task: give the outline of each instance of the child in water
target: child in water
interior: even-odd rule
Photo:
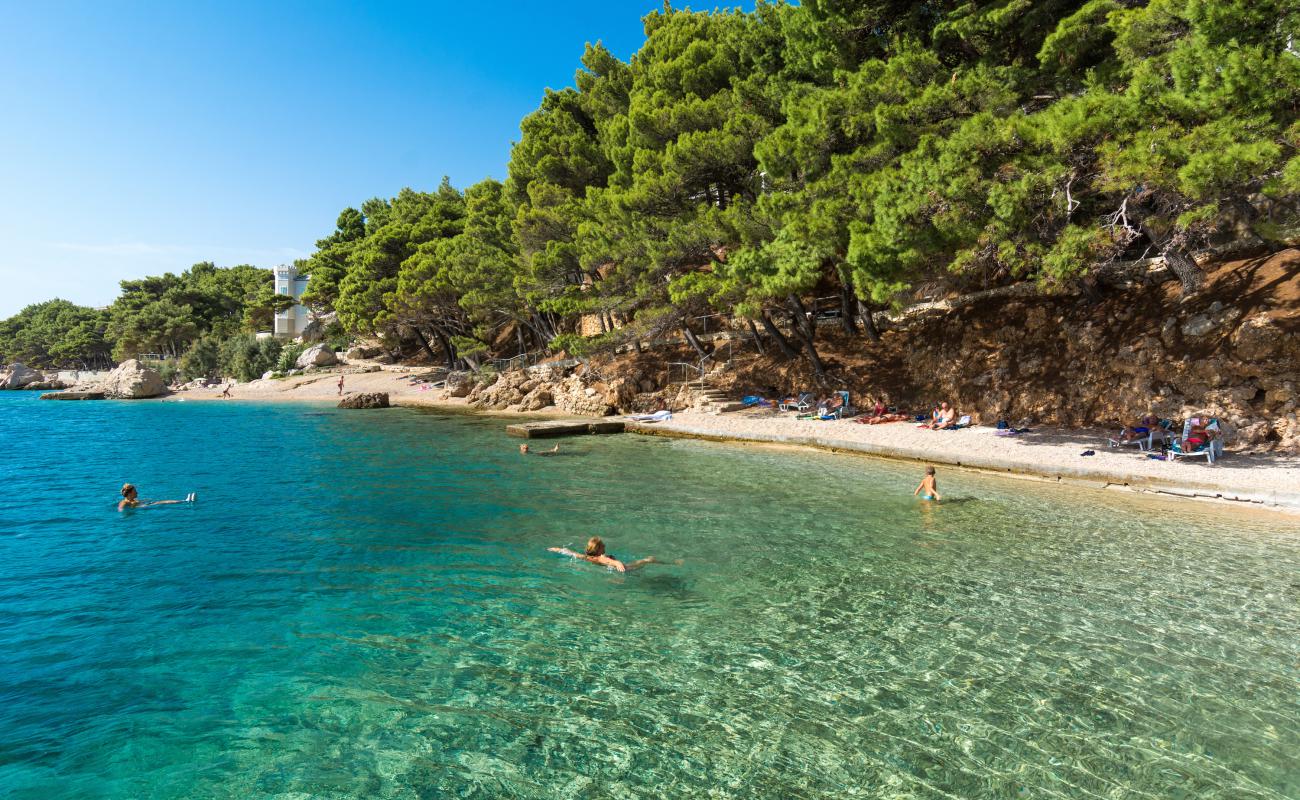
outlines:
[[[942,500],[937,488],[936,477],[936,469],[932,466],[928,466],[921,482],[914,492],[914,496],[919,494],[923,500]]]
[[[619,572],[631,571],[652,563],[660,563],[655,557],[648,557],[626,564],[606,553],[605,545],[602,539],[596,535],[589,539],[584,553],[578,553],[563,547],[550,547],[547,551],[558,553],[613,569]]]

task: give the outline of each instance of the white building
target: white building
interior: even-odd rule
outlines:
[[[302,334],[309,322],[307,307],[297,303],[288,309],[276,312],[274,322],[274,335],[278,338],[294,338]],[[275,267],[275,294],[291,296],[296,300],[302,296],[310,276],[298,274],[297,268],[291,265],[283,265]]]

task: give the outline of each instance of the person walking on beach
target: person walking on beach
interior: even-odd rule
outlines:
[[[940,500],[941,496],[937,489],[936,476],[936,469],[932,466],[927,466],[924,476],[917,488],[914,492],[914,496],[919,495],[924,500]]]
[[[118,510],[123,511],[129,508],[142,508],[152,506],[171,504],[190,503],[194,502],[196,497],[195,493],[191,493],[183,500],[166,500],[143,502],[138,498],[138,491],[132,483],[125,483],[121,490],[122,499],[118,504]]]
[[[340,373],[337,384],[338,390],[338,395],[341,396],[343,392],[344,384],[344,375]]]
[[[626,572],[638,569],[649,564],[661,563],[653,556],[637,560],[626,564],[606,552],[605,545],[600,536],[594,536],[589,539],[584,553],[578,553],[563,547],[550,547],[547,551],[557,553],[611,568],[618,572]]]
[[[227,399],[231,398],[231,390],[234,384],[232,383],[226,386],[220,396],[223,399]]]

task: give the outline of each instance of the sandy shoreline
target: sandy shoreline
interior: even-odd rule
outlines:
[[[1010,476],[1104,488],[1121,489],[1195,499],[1236,502],[1300,514],[1300,457],[1228,453],[1212,467],[1202,460],[1170,462],[1149,459],[1134,447],[1111,449],[1106,446],[1107,431],[1039,428],[1018,436],[998,436],[992,428],[976,427],[959,431],[928,431],[906,422],[864,426],[851,421],[796,420],[795,416],[762,409],[722,414],[679,412],[667,423],[629,424],[630,432],[725,441],[791,445],[977,470]],[[344,374],[344,392],[388,392],[393,405],[507,417],[552,418],[568,416],[554,407],[535,412],[479,411],[460,398],[450,398],[441,389],[421,389],[409,379],[426,371],[417,368],[389,367],[377,372]],[[276,380],[257,381],[233,387],[233,401],[337,402],[337,371]],[[188,390],[163,398],[164,402],[220,400],[220,390]],[[1094,456],[1081,456],[1086,449],[1096,451]]]

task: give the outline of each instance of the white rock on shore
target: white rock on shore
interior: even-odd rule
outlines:
[[[297,367],[305,369],[312,367],[332,366],[337,364],[338,360],[333,350],[324,344],[317,344],[309,348],[301,354],[295,362]]]
[[[30,385],[44,380],[44,375],[39,371],[32,369],[21,363],[14,363],[6,371],[0,372],[0,389],[22,389]]]
[[[166,386],[159,372],[142,364],[137,359],[127,359],[112,371],[99,388],[108,397],[116,399],[137,399],[153,397],[163,394],[166,390]]]

